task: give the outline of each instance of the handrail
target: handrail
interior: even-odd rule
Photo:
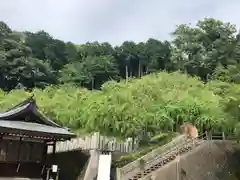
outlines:
[[[156,164],[168,158],[168,155],[172,155],[172,152],[175,152],[187,145],[192,144],[194,140],[198,140],[205,139],[206,137],[206,133],[204,133],[199,136],[199,137],[192,139],[184,139],[186,140],[182,143],[178,143],[172,144],[176,146],[174,146],[169,149],[166,151],[157,155],[154,155],[154,154],[146,161],[145,162],[145,168],[147,168]],[[133,162],[136,164],[130,163],[132,165],[124,166],[123,168],[119,168],[119,172],[120,178],[123,173],[123,175],[127,174],[135,169],[136,173],[140,171],[139,166],[137,163],[137,160]],[[143,159],[144,161],[143,157],[138,159]],[[152,152],[148,153],[151,154]]]
[[[121,166],[121,170],[123,170],[129,167],[131,167],[135,165],[138,160],[143,159],[147,161],[148,160],[152,158],[152,154],[158,153],[162,153],[169,148],[170,148],[178,143],[178,142],[183,141],[187,138],[183,135],[179,136],[178,136],[176,140],[176,138],[168,143],[160,147],[155,149],[150,152],[149,152],[143,156],[137,159],[136,160],[129,163],[122,167]],[[182,138],[184,139],[179,139]]]
[[[237,138],[235,134],[231,135],[226,135],[228,136],[219,135],[211,135],[209,136],[209,140],[217,140],[215,139],[224,140],[237,140]]]
[[[186,147],[186,145],[192,145],[194,140],[204,140],[204,136],[203,135],[203,139],[199,139],[199,136],[198,138],[194,138],[192,142],[192,140],[189,140],[185,143],[178,145],[181,147],[174,147],[172,148],[168,151],[164,153],[159,156],[156,157],[161,157],[159,158],[154,157],[156,158],[152,159],[152,161],[146,162],[145,165],[150,164],[152,162],[156,162],[157,159],[159,159],[164,160],[168,158],[168,155],[170,155],[171,157],[172,153],[172,152],[176,152],[177,150],[177,152],[184,147]]]
[[[126,169],[128,167],[133,167],[133,166],[138,160],[142,159],[146,161],[148,161],[152,159],[155,159],[156,158],[155,154],[160,155],[162,155],[169,151],[177,145],[179,146],[179,145],[187,143],[185,142],[189,140],[191,139],[189,139],[184,135],[182,135],[183,139],[179,140],[180,139],[173,141],[172,141],[168,143],[163,146],[159,147],[160,148],[155,149],[147,154],[130,163],[120,169],[122,170]],[[205,135],[205,133],[203,134],[198,137],[198,138],[203,136],[204,135]]]
[[[171,142],[165,145],[150,152],[146,155],[143,156],[121,168],[117,168],[118,179],[122,180],[123,179],[127,179],[141,172],[139,165],[139,160],[142,159],[144,160],[144,169],[148,169],[154,166],[155,165],[160,163],[167,159],[171,156],[175,154],[180,152],[181,149],[191,147],[198,146],[207,141],[224,140],[230,141],[233,140],[237,140],[236,136],[234,135],[225,135],[224,132],[220,135],[213,134],[209,134],[206,132],[196,138],[192,139],[186,138],[184,142],[180,141],[176,142],[175,143]],[[157,150],[157,152],[161,152],[159,150],[163,150],[166,149],[162,147],[169,147],[171,148],[166,151],[158,154],[155,154]],[[176,145],[172,147],[171,146],[171,145]]]

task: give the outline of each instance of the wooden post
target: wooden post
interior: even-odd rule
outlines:
[[[209,140],[209,135],[207,131],[205,131],[206,140]]]
[[[211,140],[212,140],[212,135],[211,131],[208,131],[207,134],[208,134],[208,138],[206,139]]]
[[[47,160],[48,146],[46,142],[44,142],[43,146],[44,146],[42,154],[42,164],[44,164],[45,165]]]
[[[16,172],[18,172],[20,167],[20,158],[19,160],[21,151],[22,140],[22,137],[21,136],[19,141],[18,148],[18,153],[17,151],[18,154],[17,155],[18,167]]]
[[[53,142],[53,146],[52,159],[52,163],[54,164],[55,163],[55,159],[56,149],[56,141]]]
[[[176,180],[179,180],[179,174],[180,176],[179,172],[179,168],[180,156],[178,154],[177,156],[176,160],[177,158],[176,169]]]
[[[44,146],[42,154],[42,160],[41,161],[42,165],[42,169],[41,174],[44,175],[45,175],[45,171],[47,162],[47,160],[48,146],[46,142],[47,141],[44,141],[43,146]]]
[[[222,133],[222,139],[225,140],[225,134],[223,130]]]
[[[121,173],[120,168],[117,167],[116,170],[116,176],[117,178],[115,179],[120,180],[121,178]]]
[[[46,180],[49,180],[50,174],[50,169],[51,168],[47,169],[47,173]]]

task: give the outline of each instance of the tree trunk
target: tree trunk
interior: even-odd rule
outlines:
[[[91,84],[91,88],[93,91],[94,87],[94,78],[92,78]]]
[[[139,61],[138,66],[138,77],[141,77],[141,65]]]
[[[125,65],[125,77],[127,81],[128,79],[128,67],[129,66]]]

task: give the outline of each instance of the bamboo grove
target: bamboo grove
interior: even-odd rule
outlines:
[[[226,132],[233,131],[235,124],[239,121],[236,109],[240,108],[238,102],[240,99],[239,93],[240,87],[233,84],[225,83],[218,81],[212,81],[205,84],[197,78],[187,76],[178,72],[172,73],[162,72],[145,76],[140,79],[131,79],[128,81],[117,82],[111,81],[105,83],[100,91],[90,91],[86,89],[66,85],[62,86],[49,86],[43,90],[39,89],[35,89],[30,93],[23,90],[13,90],[8,93],[0,92],[0,106],[2,111],[23,100],[33,94],[35,95],[39,108],[48,116],[59,123],[73,129],[77,132],[89,132],[98,131],[107,136],[115,136],[120,138],[133,137],[138,135],[144,130],[155,133],[166,131],[175,131],[179,124],[183,122],[191,122],[197,125],[199,129],[208,127],[216,131],[224,130]]]

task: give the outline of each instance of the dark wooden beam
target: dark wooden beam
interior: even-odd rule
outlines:
[[[21,151],[22,139],[21,137],[18,145],[18,150],[17,154],[18,152],[17,157],[17,161],[19,162],[20,155]]]
[[[56,151],[56,142],[54,140],[53,146],[53,150],[52,159],[53,157],[52,161],[53,165],[55,163],[55,159]]]
[[[20,133],[22,134],[14,133],[9,133],[5,132],[7,133],[1,133],[0,135],[0,139],[3,137],[9,136],[10,137],[29,138],[42,140],[53,141],[61,141],[68,140],[68,137],[67,139],[58,137],[54,137],[50,136],[51,137],[43,136],[36,136]]]

